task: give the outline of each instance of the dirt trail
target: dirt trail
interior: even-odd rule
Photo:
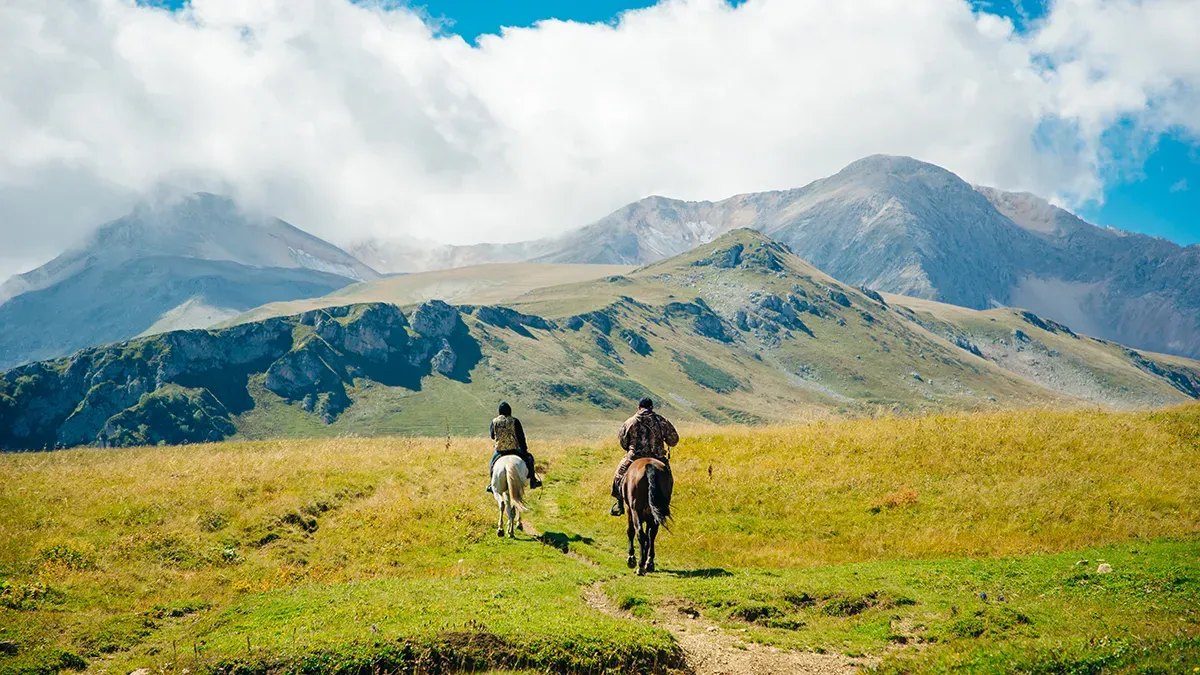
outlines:
[[[678,620],[657,621],[656,625],[671,632],[683,650],[689,668],[696,675],[848,675],[859,672],[864,666],[875,665],[878,660],[869,658],[854,659],[843,655],[785,651],[775,647],[753,643],[726,632],[715,624],[703,618],[679,613],[677,607],[667,607],[665,614],[677,613]],[[614,606],[598,583],[586,588],[584,597],[589,606],[604,613],[627,620],[634,617]]]
[[[728,633],[709,620],[681,612],[679,606],[665,606],[660,613],[677,618],[654,621],[655,625],[671,632],[683,651],[689,669],[693,675],[853,675],[866,666],[879,664],[876,658],[852,658],[845,655],[787,651],[771,646],[750,642],[741,637]],[[604,592],[600,581],[584,589],[584,599],[592,609],[625,620],[641,620],[619,609]],[[543,535],[530,521],[522,519],[521,528],[526,534],[543,540]],[[571,550],[566,555],[593,567],[597,563]],[[540,503],[548,511],[557,512],[557,503],[552,499]]]

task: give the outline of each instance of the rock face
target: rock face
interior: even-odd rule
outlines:
[[[411,318],[411,323],[414,330],[423,336],[432,339],[448,337],[454,330],[460,320],[458,311],[452,306],[440,300],[430,300],[419,305],[414,311]]]
[[[480,321],[493,326],[510,329],[522,334],[529,335],[525,327],[543,330],[553,330],[558,327],[554,322],[541,317],[522,313],[507,307],[497,306],[482,306],[477,308],[466,306],[462,308],[469,313],[473,313]]]
[[[628,329],[623,329],[620,334],[622,339],[628,344],[631,350],[642,356],[648,356],[653,350],[650,344],[643,336],[632,330]]]
[[[702,299],[698,298],[691,303],[671,302],[664,307],[664,314],[668,319],[682,316],[693,317],[692,324],[693,331],[699,335],[725,343],[732,342],[732,337],[726,332],[724,322]]]
[[[583,328],[584,324],[590,324],[603,334],[607,335],[612,331],[614,324],[614,320],[609,311],[595,311],[587,313],[573,316],[567,320],[566,325],[568,329],[577,331]]]
[[[456,309],[438,301],[421,304],[413,313],[413,336],[409,333],[410,322],[398,308],[383,303],[314,310],[298,316],[271,319],[220,330],[180,331],[82,351],[68,358],[19,367],[0,376],[0,450],[42,449],[80,445],[131,445],[215,441],[235,433],[235,417],[256,405],[248,390],[248,378],[261,373],[266,390],[331,423],[354,402],[348,391],[360,379],[413,388],[430,372],[457,377],[477,363],[479,351]]]
[[[443,340],[442,348],[432,357],[431,364],[433,370],[444,375],[450,375],[454,372],[457,361],[457,356],[448,341]]]
[[[760,297],[750,305],[736,312],[735,323],[740,330],[755,333],[771,342],[770,338],[786,330],[801,332],[811,337],[813,333],[800,317],[801,313],[813,311],[814,305],[790,292],[786,299],[776,295],[770,294]]]

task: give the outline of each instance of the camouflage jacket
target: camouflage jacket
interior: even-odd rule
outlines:
[[[625,422],[619,434],[620,446],[636,456],[662,458],[666,458],[666,447],[674,447],[679,441],[679,437],[674,427],[667,419],[651,410],[641,410]]]
[[[498,452],[515,451],[527,451],[527,444],[520,420],[514,417],[501,415],[492,420],[490,430],[490,436],[495,441],[494,450]]]

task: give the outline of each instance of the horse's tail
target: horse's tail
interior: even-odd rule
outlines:
[[[655,524],[665,527],[667,521],[670,517],[670,502],[673,485],[669,474],[663,475],[663,471],[653,463],[649,463],[646,467],[645,472],[648,490],[648,499],[652,518]]]
[[[506,468],[506,477],[509,496],[513,505],[520,511],[524,511],[526,507],[523,500],[524,495],[525,483],[519,475],[517,462],[508,462]]]

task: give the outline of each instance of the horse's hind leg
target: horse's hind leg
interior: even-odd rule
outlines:
[[[634,540],[638,529],[635,520],[635,516],[631,507],[627,512],[627,523],[628,521],[627,533],[629,542],[628,551],[627,566],[631,569],[635,568],[637,564],[634,549]]]
[[[498,509],[499,513],[498,517],[497,536],[502,538],[504,535],[504,522],[505,506],[503,497],[499,495],[497,497]]]
[[[648,529],[648,560],[646,566],[646,573],[652,573],[655,571],[655,555],[656,539],[659,527],[652,519],[647,525]]]
[[[518,516],[516,506],[510,502],[508,506],[508,536],[511,538],[515,538],[515,521]]]
[[[649,536],[647,531],[649,524],[645,523],[641,523],[638,529],[638,535],[640,558],[637,570],[639,576],[646,574],[646,567],[649,551]]]

